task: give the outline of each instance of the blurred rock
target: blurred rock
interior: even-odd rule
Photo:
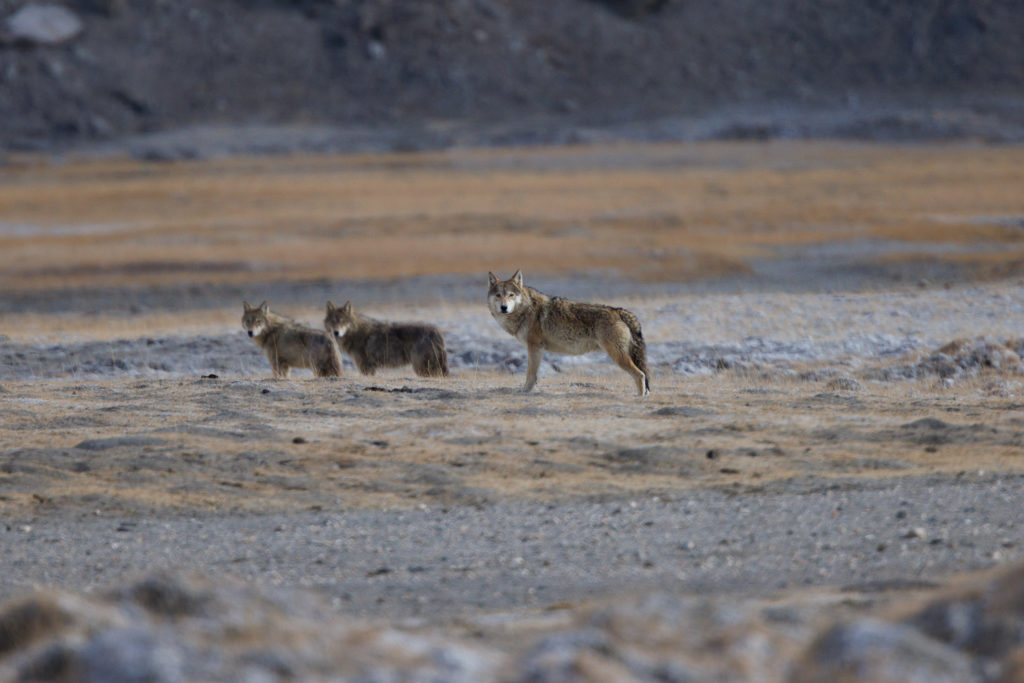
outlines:
[[[988,583],[969,587],[950,597],[935,601],[909,618],[906,622],[935,639],[974,655],[998,659],[1013,655],[1024,643],[1024,567],[1017,567]]]
[[[466,682],[496,680],[502,657],[496,651],[444,637],[411,632],[346,619],[328,611],[310,595],[304,593],[259,591],[225,579],[215,583],[171,573],[156,573],[100,596],[79,597],[63,592],[40,592],[0,607],[0,680],[112,683],[231,680],[386,680]]]
[[[857,681],[876,683],[964,683],[980,680],[969,658],[953,649],[922,635],[911,628],[875,619],[868,618],[833,627],[815,641],[791,678],[794,683],[813,683],[823,681],[850,683]]]
[[[129,0],[76,0],[73,6],[79,10],[85,12],[91,12],[106,16],[114,16],[124,11],[129,4]]]
[[[847,377],[838,377],[831,380],[826,385],[828,389],[835,391],[857,391],[862,388],[860,383],[855,379]]]
[[[639,18],[657,12],[669,4],[670,0],[598,0],[622,15],[633,18]]]
[[[10,35],[10,39],[15,42],[44,45],[56,45],[67,42],[80,34],[83,29],[83,24],[75,13],[63,6],[30,3],[25,5],[6,20],[6,27]]]
[[[962,379],[987,374],[1024,375],[1024,361],[1020,358],[1024,350],[1024,339],[1011,339],[1000,342],[984,338],[972,339],[959,339],[945,344],[916,363],[872,369],[865,373],[866,378],[888,381],[896,379],[918,379],[932,375],[936,376],[941,380],[948,380],[951,385]]]
[[[104,593],[85,596],[56,591],[39,591],[0,606],[0,680],[91,682],[245,680],[488,681],[583,682],[624,681],[829,681],[843,683],[1017,681],[1024,668],[1024,566],[996,575],[982,575],[925,602],[900,609],[896,590],[878,602],[866,602],[820,589],[763,599],[742,595],[682,596],[659,592],[560,608],[561,614],[541,617],[532,612],[469,616],[454,629],[399,626],[348,618],[319,594],[247,585],[224,579],[214,581],[173,573],[153,573]]]

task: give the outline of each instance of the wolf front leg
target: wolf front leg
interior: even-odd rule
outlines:
[[[528,361],[526,377],[526,381],[522,389],[524,393],[532,390],[537,382],[537,377],[542,355],[542,349],[538,346],[528,345]]]

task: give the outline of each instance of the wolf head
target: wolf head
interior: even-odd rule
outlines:
[[[324,321],[325,328],[328,333],[339,339],[343,337],[347,333],[354,323],[354,316],[351,301],[347,301],[342,307],[336,307],[332,302],[328,301],[326,305],[326,315]]]
[[[488,302],[491,313],[495,316],[503,316],[511,314],[522,305],[524,298],[524,291],[521,271],[517,270],[509,280],[502,280],[496,277],[493,273],[489,273],[489,281]]]
[[[269,311],[268,304],[265,300],[260,306],[256,307],[251,306],[248,302],[243,301],[243,315],[241,320],[243,329],[247,332],[249,337],[254,337],[259,336],[264,332],[268,325],[268,317]]]

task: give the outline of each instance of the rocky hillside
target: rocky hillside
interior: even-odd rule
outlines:
[[[407,129],[431,143],[444,144],[452,129],[475,131],[486,141],[559,141],[567,129],[650,129],[652,122],[691,122],[661,134],[680,137],[766,136],[812,134],[915,136],[972,135],[1002,139],[1020,136],[1024,85],[1024,4],[1016,0],[922,0],[911,3],[859,0],[810,3],[799,0],[552,0],[542,3],[510,0],[117,0],[0,0],[0,148],[53,149],[196,125],[282,125]],[[43,32],[26,30],[23,12],[62,7],[71,24],[42,19]],[[718,123],[702,127],[691,124],[710,118]]]

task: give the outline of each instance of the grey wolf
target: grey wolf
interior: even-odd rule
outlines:
[[[649,372],[646,363],[646,348],[639,321],[634,314],[624,309],[600,304],[574,302],[560,297],[552,297],[524,285],[521,271],[516,271],[512,278],[504,281],[489,273],[488,305],[492,315],[502,328],[528,347],[528,364],[524,393],[532,390],[537,381],[537,375],[543,351],[575,355],[603,349],[616,364],[635,379],[638,397],[650,394]]]
[[[328,334],[321,330],[303,326],[293,320],[270,311],[266,300],[260,306],[254,307],[243,301],[242,327],[264,352],[270,362],[273,378],[287,378],[291,368],[310,368],[316,377],[336,377],[341,375],[342,361],[336,346]]]
[[[417,376],[449,376],[449,371],[444,340],[439,330],[432,325],[413,323],[389,323],[358,314],[354,311],[350,300],[338,308],[329,300],[326,305],[325,328],[335,339],[343,352],[351,357],[361,373],[372,376],[379,367],[396,367],[411,364]]]

